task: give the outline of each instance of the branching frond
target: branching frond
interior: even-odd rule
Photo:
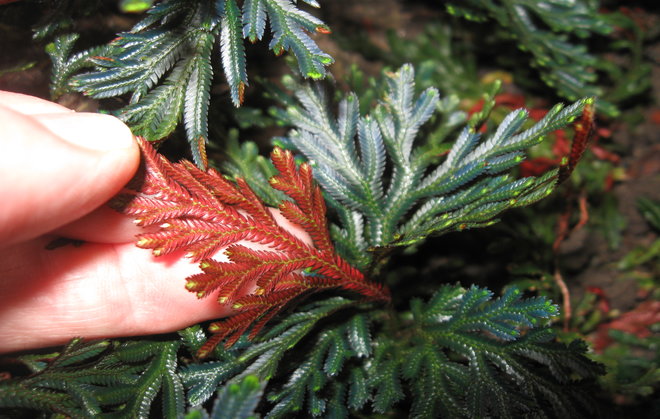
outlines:
[[[282,142],[300,151],[315,169],[315,175],[327,195],[329,204],[338,214],[343,225],[334,231],[336,241],[349,243],[346,255],[362,269],[372,263],[366,255],[368,250],[415,243],[429,235],[490,225],[503,210],[531,204],[549,194],[557,183],[556,170],[541,178],[516,179],[505,173],[524,159],[524,150],[542,141],[546,134],[573,121],[593,99],[584,99],[567,106],[557,105],[540,121],[526,130],[527,112],[523,110],[514,111],[505,118],[494,133],[484,138],[472,128],[464,128],[442,163],[434,167],[432,163],[435,158],[424,151],[424,144],[415,143],[420,128],[433,114],[440,103],[438,91],[429,87],[417,97],[414,92],[414,70],[407,64],[394,74],[389,74],[387,92],[380,105],[370,115],[360,116],[357,96],[350,95],[340,103],[337,119],[331,116],[324,92],[318,86],[301,86],[297,93],[301,105],[287,108],[287,116],[295,128]]]
[[[312,241],[311,246],[283,227],[278,215],[265,206],[243,179],[238,178],[234,184],[214,170],[202,171],[189,162],[173,164],[160,155],[146,142],[141,140],[145,163],[144,179],[138,190],[126,190],[117,203],[124,213],[135,217],[141,226],[159,226],[158,231],[139,235],[138,246],[152,250],[157,257],[181,249],[188,251],[187,256],[199,262],[203,272],[189,277],[186,288],[201,298],[214,293],[220,304],[226,304],[236,310],[236,314],[225,320],[211,324],[210,329],[216,334],[198,353],[203,356],[225,337],[229,338],[226,344],[230,347],[252,325],[250,336],[254,337],[268,320],[294,299],[309,291],[331,288],[341,288],[359,293],[369,299],[388,300],[388,292],[379,285],[371,282],[336,254],[328,233],[325,203],[320,190],[313,181],[311,167],[305,163],[297,167],[291,153],[277,148],[271,154],[272,163],[279,174],[270,179],[271,186],[290,197],[279,205],[279,214],[306,232]],[[211,258],[222,249],[228,261],[218,261]]]
[[[377,335],[374,345],[377,349],[370,363],[353,376],[364,376],[368,394],[372,393],[373,409],[378,412],[387,412],[401,397],[402,386],[409,386],[413,397],[412,415],[416,417],[484,417],[488,416],[507,417],[533,416],[547,410],[546,403],[556,412],[564,412],[566,416],[579,416],[581,411],[588,411],[589,405],[584,403],[585,394],[577,390],[577,382],[602,373],[602,367],[584,357],[585,348],[572,345],[568,347],[551,341],[554,333],[540,322],[557,314],[557,307],[543,298],[522,299],[519,290],[510,289],[500,298],[493,300],[491,291],[474,287],[467,290],[457,286],[443,286],[427,304],[415,299],[412,305],[413,323],[407,326],[411,338],[404,344],[388,335]],[[575,391],[566,391],[566,387],[575,387]],[[363,394],[359,399],[363,404],[366,399]]]
[[[554,333],[543,323],[558,311],[546,298],[525,298],[513,287],[496,300],[490,291],[476,287],[444,286],[427,302],[413,299],[410,312],[397,313],[396,328],[386,319],[393,314],[344,297],[334,297],[310,303],[283,317],[269,330],[250,341],[243,336],[232,348],[215,348],[213,361],[180,364],[178,351],[182,344],[194,352],[209,343],[198,325],[179,332],[181,341],[136,341],[112,344],[108,341],[85,344],[75,339],[61,354],[27,355],[19,359],[33,371],[29,376],[0,380],[0,407],[27,408],[79,417],[98,417],[105,414],[123,417],[147,418],[154,410],[154,402],[162,400],[162,417],[182,417],[186,405],[199,407],[217,393],[211,417],[249,417],[256,409],[270,418],[289,417],[296,412],[344,418],[358,412],[392,413],[403,397],[409,397],[413,417],[510,417],[535,416],[552,410],[559,417],[578,417],[583,413],[592,414],[590,397],[583,382],[603,372],[601,366],[585,358],[586,346],[577,340],[568,346],[554,342]],[[295,353],[295,362],[285,355]]]
[[[590,411],[589,398],[582,384],[602,372],[602,367],[585,357],[586,347],[576,343],[567,346],[553,341],[554,333],[543,323],[557,313],[557,307],[544,298],[523,299],[518,289],[510,289],[496,300],[490,291],[475,287],[443,286],[428,303],[414,299],[409,313],[400,313],[400,330],[382,328],[383,315],[378,310],[346,316],[340,321],[328,322],[329,315],[350,304],[350,300],[336,298],[312,304],[289,315],[248,347],[238,344],[220,356],[224,361],[186,367],[182,373],[184,384],[191,387],[189,398],[197,404],[207,400],[218,386],[224,391],[252,374],[267,380],[276,375],[278,384],[266,389],[269,418],[288,417],[296,412],[303,412],[316,417],[333,413],[345,418],[357,411],[389,414],[405,396],[412,401],[412,417],[510,417],[533,416],[551,410],[560,416],[577,417]],[[280,361],[289,347],[300,357],[290,366]],[[314,331],[313,325],[326,318],[324,328]],[[307,343],[304,348],[298,346],[304,336]]]
[[[181,376],[186,387],[189,388],[188,399],[192,405],[200,405],[210,398],[219,386],[226,382],[230,385],[241,381],[250,376],[256,376],[261,380],[268,381],[277,373],[281,359],[288,350],[295,347],[304,338],[309,335],[318,322],[343,308],[355,304],[352,300],[340,297],[335,297],[302,307],[297,311],[287,316],[263,334],[259,336],[247,347],[245,340],[239,340],[237,344],[229,349],[216,348],[215,353],[222,352],[219,357],[224,360],[185,367],[181,372]]]
[[[598,58],[590,53],[584,43],[577,43],[570,37],[583,39],[595,35],[604,35],[609,33],[615,28],[598,13],[598,2],[580,1],[540,1],[510,0],[499,2],[468,0],[447,5],[448,12],[474,20],[484,21],[491,19],[497,22],[518,44],[519,48],[533,56],[532,64],[541,71],[541,77],[546,84],[556,89],[561,96],[573,101],[586,96],[602,96],[602,88],[596,85],[597,76]],[[599,101],[600,110],[609,114],[617,113],[616,108],[610,103]]]
[[[35,356],[26,356],[23,362],[35,368],[33,374],[27,377],[0,381],[0,406],[25,408],[63,414],[72,417],[98,417],[105,413],[111,413],[121,417],[148,418],[157,395],[162,394],[162,417],[182,417],[185,406],[183,387],[177,372],[179,341],[159,342],[127,342],[118,346],[106,341],[85,343],[80,339],[74,339],[58,354]]]
[[[78,53],[72,55],[73,46],[80,35],[74,34],[70,34],[57,37],[52,43],[46,45],[46,51],[50,57],[53,65],[50,88],[51,98],[56,99],[69,90],[69,82],[72,76],[85,68],[93,67],[95,65],[89,60],[94,56],[103,55],[108,48],[104,46],[88,50]]]
[[[73,88],[95,98],[108,98],[131,93],[130,103],[116,114],[129,124],[135,133],[151,141],[163,139],[173,132],[179,122],[183,119],[195,162],[201,169],[206,167],[205,145],[208,140],[208,111],[213,74],[212,57],[215,44],[219,44],[222,67],[229,86],[232,101],[237,107],[242,103],[245,88],[248,84],[244,46],[245,37],[254,42],[263,37],[267,19],[274,35],[269,47],[278,54],[286,50],[294,52],[303,76],[317,79],[326,75],[325,67],[334,60],[319,49],[308,33],[328,33],[329,29],[318,19],[299,9],[289,0],[248,0],[241,3],[236,0],[166,0],[153,5],[145,17],[129,32],[121,34],[107,46],[84,52],[67,59],[75,38],[71,35],[59,38],[52,49],[54,65],[53,92],[56,96],[65,90],[67,80],[85,66],[95,66],[94,71],[76,76],[71,81]],[[317,2],[307,2],[317,8]]]

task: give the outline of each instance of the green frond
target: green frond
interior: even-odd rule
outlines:
[[[349,417],[349,411],[346,402],[346,384],[338,381],[331,382],[330,395],[328,398],[324,417],[330,419],[340,419]]]
[[[366,404],[370,397],[370,390],[368,385],[366,376],[362,369],[358,368],[353,368],[350,373],[349,380],[350,385],[348,394],[348,406],[353,409],[357,410],[362,408]]]
[[[110,345],[110,341],[83,342],[82,338],[75,338],[66,345],[60,355],[50,364],[50,368],[72,366],[70,365],[81,363],[97,356],[108,349]]]
[[[542,326],[541,321],[557,314],[557,307],[544,298],[521,299],[520,291],[511,287],[499,299],[492,300],[492,292],[472,286],[468,291],[457,287],[444,286],[426,306],[417,302],[413,312],[420,327],[420,342],[447,347],[466,361],[469,370],[463,371],[454,369],[452,374],[466,375],[462,379],[468,379],[466,404],[462,409],[466,416],[475,417],[493,414],[499,417],[518,417],[521,411],[540,411],[544,403],[553,403],[558,411],[573,411],[580,402],[560,389],[566,382],[567,372],[585,379],[601,373],[600,367],[584,357],[584,348],[566,346],[548,342],[553,336],[551,330]],[[531,372],[530,359],[547,366],[548,375]],[[431,365],[449,363],[441,352]],[[530,374],[543,379],[543,383],[533,384]],[[455,392],[448,400],[460,401],[463,397]],[[544,386],[545,390],[537,393],[528,387]],[[545,356],[540,356],[536,351],[537,346],[545,352]],[[420,372],[419,367],[407,373]],[[530,399],[528,393],[535,394],[535,399]],[[564,356],[567,361],[559,361]]]
[[[369,398],[367,378],[360,370],[362,368],[351,365],[358,359],[368,362],[368,356],[373,351],[369,332],[369,321],[364,314],[358,314],[336,326],[328,328],[317,335],[312,346],[306,351],[304,360],[292,371],[288,374],[288,381],[282,386],[269,394],[268,399],[275,404],[267,417],[285,417],[294,412],[305,410],[315,417],[323,414],[332,415],[341,415],[335,417],[346,417],[347,410],[339,406],[345,406],[345,400],[352,407],[363,406]],[[339,384],[348,376],[358,381],[350,381],[350,392],[348,396],[344,392],[348,386]],[[347,363],[351,368],[345,370]],[[387,399],[389,394],[382,396]]]
[[[574,39],[586,38],[596,35],[606,35],[613,31],[613,25],[598,12],[598,2],[572,1],[568,2],[550,1],[531,2],[523,0],[517,0],[502,2],[489,2],[473,0],[447,5],[448,11],[453,14],[477,21],[495,20],[518,44],[519,49],[531,55],[532,65],[539,69],[542,80],[549,86],[554,88],[561,96],[573,101],[585,96],[602,96],[603,88],[596,85],[597,75],[592,69],[600,64],[600,59],[589,52],[583,43],[576,43]],[[618,112],[612,104],[601,100],[600,110],[613,116]]]
[[[130,390],[114,394],[113,402],[123,405],[119,411],[124,417],[147,418],[150,414],[152,404],[158,394],[162,393],[164,417],[182,417],[185,405],[183,386],[177,371],[178,362],[177,355],[180,344],[179,342],[165,342],[161,344],[152,342],[129,342],[121,347],[113,354],[118,359],[124,362],[137,362],[149,360],[145,368],[140,374],[135,383],[131,385]]]
[[[194,162],[199,166],[207,167],[205,145],[208,140],[208,112],[210,101],[210,89],[213,76],[211,61],[211,55],[213,47],[213,34],[210,30],[205,33],[201,33],[194,46],[195,53],[194,58],[190,63],[190,73],[186,88],[183,109],[183,118],[187,136],[191,149]]]
[[[366,317],[363,315],[356,315],[351,318],[347,324],[347,334],[349,345],[358,357],[368,357],[371,353],[372,344],[369,327]]]
[[[69,83],[72,76],[83,69],[94,66],[90,61],[91,56],[102,55],[107,47],[100,47],[77,53],[72,55],[73,46],[79,37],[77,34],[67,34],[55,38],[53,42],[47,45],[45,49],[49,56],[52,62],[52,71],[50,87],[51,98],[56,99],[66,92],[70,91]]]
[[[373,398],[373,411],[380,413],[385,413],[397,402],[401,400],[404,396],[401,383],[399,369],[396,360],[392,359],[381,363],[375,364],[370,375],[369,386],[376,389]]]
[[[121,362],[134,363],[138,363],[146,360],[155,355],[160,349],[159,345],[149,341],[138,341],[134,342],[130,342],[119,346],[111,356]]]
[[[125,417],[148,417],[152,404],[158,393],[162,392],[164,417],[180,417],[184,410],[183,387],[177,373],[177,360],[178,342],[155,343],[151,342],[128,343],[118,346],[105,341],[87,343],[75,338],[55,358],[48,362],[44,368],[29,376],[0,382],[0,387],[4,385],[6,389],[0,389],[0,407],[19,407],[66,414],[73,417],[98,417],[103,411]],[[11,400],[2,400],[6,394],[14,394]]]
[[[210,398],[216,391],[220,383],[221,383],[229,378],[240,370],[239,366],[234,363],[228,362],[208,362],[201,364],[193,364],[183,368],[180,374],[184,384],[189,389],[187,393],[187,399],[191,405],[195,406],[200,405]]]
[[[515,417],[540,414],[549,406],[560,414],[573,415],[589,411],[591,401],[582,381],[602,373],[602,367],[585,357],[586,345],[578,340],[567,346],[555,341],[553,331],[542,323],[557,312],[557,308],[545,298],[523,298],[517,289],[509,287],[499,299],[486,289],[445,285],[427,302],[412,300],[410,312],[397,313],[396,327],[386,326],[384,309],[330,317],[334,313],[350,306],[360,310],[371,307],[340,297],[319,300],[283,317],[268,331],[251,342],[242,337],[232,349],[215,349],[215,361],[178,366],[179,341],[109,343],[72,341],[61,354],[47,355],[51,360],[30,377],[0,380],[0,407],[27,408],[67,414],[71,416],[148,417],[156,400],[162,400],[162,417],[182,417],[186,406],[194,406],[203,417],[206,413],[199,407],[217,393],[210,418],[251,417],[257,410],[271,418],[288,417],[294,414],[346,418],[359,411],[391,414],[405,397],[409,398],[412,417]],[[192,352],[206,340],[199,326],[180,331],[183,342]],[[297,358],[294,363],[286,354],[294,348]]]
[[[230,87],[232,101],[235,106],[240,106],[243,101],[243,95],[244,89],[247,84],[247,78],[244,45],[243,44],[243,30],[241,26],[240,10],[234,0],[225,0],[225,9],[221,21],[220,44],[222,56],[222,62],[226,78]]]
[[[248,39],[253,43],[262,39],[265,30],[267,17],[265,3],[263,0],[245,0],[243,7],[243,36]]]
[[[286,198],[284,194],[270,186],[268,180],[277,174],[277,173],[270,160],[259,154],[258,146],[254,142],[248,141],[239,142],[238,137],[238,131],[231,130],[225,142],[225,146],[222,150],[226,157],[222,163],[223,172],[233,177],[234,180],[239,177],[245,180],[253,191],[269,206],[275,207]]]
[[[410,395],[412,417],[517,417],[542,414],[549,404],[554,411],[576,416],[589,412],[589,398],[580,388],[580,383],[602,373],[602,367],[585,357],[586,348],[578,341],[568,346],[554,342],[554,332],[542,324],[543,320],[557,314],[557,308],[544,298],[523,299],[517,289],[511,288],[495,300],[491,291],[473,286],[468,289],[448,285],[443,287],[426,303],[416,299],[411,302],[411,315],[401,313],[401,334],[380,332],[372,340],[373,353],[363,365],[355,364],[345,376],[350,383],[346,397],[347,405],[353,409],[361,409],[371,400],[374,412],[385,413],[391,412],[404,395]],[[569,386],[576,390],[567,392],[561,386]],[[370,317],[369,322],[376,322],[376,317]]]
[[[259,378],[253,375],[249,375],[239,380],[233,380],[222,388],[217,397],[214,403],[212,412],[210,416],[213,419],[247,419],[257,417],[255,410],[261,398],[265,386],[265,382],[260,382]]]
[[[277,403],[270,412],[269,417],[279,417],[280,414],[285,415],[292,411],[301,410],[306,395],[308,399],[309,412],[316,417],[325,412],[327,402],[319,393],[331,377],[336,376],[341,369],[346,358],[351,355],[343,339],[335,329],[322,334],[317,340],[313,350],[303,363],[292,373],[289,380],[280,391],[271,394],[268,399]]]
[[[135,133],[151,141],[157,141],[169,136],[183,119],[195,163],[202,168],[207,167],[205,145],[208,140],[208,114],[213,74],[212,59],[214,44],[219,43],[222,66],[234,105],[240,106],[248,83],[244,42],[245,37],[253,42],[262,39],[268,18],[273,37],[269,47],[279,54],[288,49],[296,56],[302,75],[315,79],[325,77],[325,67],[333,62],[332,58],[321,50],[306,32],[330,32],[321,20],[298,8],[289,0],[247,0],[240,5],[236,0],[169,0],[156,3],[149,9],[145,18],[134,26],[130,32],[120,33],[117,38],[106,46],[82,52],[69,57],[76,35],[69,35],[59,38],[47,48],[54,64],[52,90],[53,96],[58,96],[71,88],[98,99],[131,94],[129,105],[117,111],[117,115],[131,126]],[[93,71],[73,76],[85,67],[94,67]],[[310,5],[318,7],[318,2],[310,1]]]
[[[411,65],[405,65],[396,72],[386,74],[387,85],[380,104],[369,114],[360,117],[358,96],[350,94],[339,103],[338,117],[334,118],[324,92],[319,86],[302,86],[297,89],[298,106],[289,104],[286,110],[287,119],[295,127],[281,143],[302,153],[314,168],[314,176],[324,190],[329,207],[335,210],[342,223],[332,230],[340,252],[361,270],[374,267],[373,255],[364,251],[414,244],[431,235],[492,225],[502,211],[530,204],[548,195],[556,185],[556,175],[517,180],[504,174],[523,161],[527,149],[543,140],[545,135],[569,124],[579,116],[590,99],[582,99],[568,106],[557,105],[542,119],[530,127],[524,126],[528,119],[527,111],[521,109],[509,113],[491,135],[482,135],[469,126],[463,129],[443,160],[431,153],[438,148],[439,135],[425,142],[418,138],[421,127],[440,109],[446,109],[456,121],[444,120],[453,129],[459,121],[466,120],[455,112],[456,101],[440,100],[437,90],[429,87],[417,96],[415,92],[415,73]]]
[[[71,415],[79,414],[74,407],[75,405],[70,395],[64,393],[51,391],[44,389],[32,388],[23,385],[19,382],[4,380],[0,382],[0,407],[7,408],[22,408],[61,413]]]
[[[286,352],[296,346],[303,338],[307,336],[317,323],[337,310],[354,303],[350,300],[337,297],[321,301],[301,308],[301,310],[283,318],[246,348],[240,349],[240,342],[228,352],[226,359],[220,362],[212,362],[184,367],[180,373],[181,378],[188,391],[187,397],[190,404],[199,405],[207,401],[223,382],[243,379],[249,375],[253,375],[264,381],[270,380],[277,373],[280,361]],[[344,353],[337,351],[326,367],[331,371],[339,371],[343,360]],[[326,351],[318,353],[319,361],[317,374],[327,375],[322,366],[326,359]],[[280,402],[284,411],[284,405],[291,407],[297,405],[294,399],[288,399]],[[294,394],[287,394],[288,398],[293,398]]]
[[[277,55],[283,51],[292,51],[296,58],[302,75],[307,78],[318,79],[325,77],[325,66],[331,64],[334,60],[327,54],[322,51],[307,34],[305,30],[313,33],[319,31],[329,31],[323,22],[308,13],[296,8],[291,0],[264,0],[273,36],[269,46]]]

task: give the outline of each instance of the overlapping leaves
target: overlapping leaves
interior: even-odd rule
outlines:
[[[66,58],[70,50],[70,45],[55,57],[56,64],[54,79],[60,82],[82,67],[81,57],[89,59],[96,66],[95,71],[77,76],[71,81],[74,88],[95,98],[106,98],[131,93],[130,104],[118,112],[118,116],[131,125],[133,132],[152,141],[167,137],[183,119],[195,162],[199,167],[206,167],[205,144],[208,139],[208,112],[213,71],[212,58],[214,45],[219,41],[222,66],[229,86],[232,101],[237,106],[242,103],[245,87],[248,83],[245,54],[244,38],[254,42],[263,39],[267,20],[274,37],[269,46],[277,54],[290,50],[296,56],[302,75],[312,78],[322,78],[326,73],[325,67],[334,60],[320,49],[308,34],[315,32],[328,33],[329,29],[317,18],[297,8],[291,0],[245,0],[240,8],[238,0],[165,0],[154,5],[148,12],[148,16],[136,25],[130,32],[122,33],[102,50]],[[307,0],[308,4],[318,7],[317,1]]]
[[[180,331],[181,340],[83,343],[76,339],[60,354],[23,356],[20,360],[34,371],[30,376],[0,380],[0,408],[23,407],[81,417],[151,417],[157,403],[162,403],[163,417],[181,417],[187,405],[199,408],[217,393],[213,417],[247,417],[257,409],[271,418],[288,417],[296,412],[307,412],[314,416],[348,417],[357,411],[395,414],[399,402],[409,395],[412,417],[516,417],[540,414],[551,410],[561,417],[574,417],[591,410],[589,399],[581,383],[602,372],[602,368],[585,357],[585,346],[577,341],[567,346],[553,342],[553,333],[542,321],[556,314],[557,308],[544,298],[523,298],[518,290],[510,289],[495,300],[489,290],[476,287],[444,286],[427,302],[413,299],[410,312],[397,313],[396,328],[388,321],[385,312],[344,297],[332,297],[302,306],[251,342],[242,338],[230,349],[216,348],[214,361],[181,364],[181,347],[194,352],[205,345],[206,339],[199,325]],[[290,350],[300,357],[298,362],[283,361]]]
[[[596,83],[598,76],[594,69],[601,65],[599,58],[588,51],[586,44],[575,42],[575,38],[587,38],[594,35],[604,35],[613,31],[614,27],[604,16],[598,13],[598,2],[579,0],[575,1],[549,0],[542,1],[510,0],[499,2],[469,0],[446,5],[449,12],[471,20],[484,21],[492,19],[505,29],[507,35],[515,39],[520,49],[527,52],[533,56],[532,64],[540,70],[542,78],[547,85],[553,87],[563,97],[573,100],[586,96],[602,96],[603,88]],[[610,115],[618,112],[612,103],[599,101],[600,110]]]
[[[590,411],[589,396],[579,387],[583,382],[603,372],[602,368],[584,356],[586,348],[577,341],[568,346],[553,342],[554,333],[543,321],[557,314],[557,307],[544,298],[523,298],[518,289],[510,289],[496,300],[490,291],[477,287],[443,286],[428,303],[413,299],[410,312],[401,312],[396,329],[383,324],[383,313],[378,310],[343,316],[343,320],[327,322],[331,313],[352,305],[349,299],[335,298],[309,305],[288,316],[249,347],[238,345],[222,355],[222,361],[187,367],[182,373],[184,385],[191,387],[188,398],[198,404],[209,398],[217,386],[234,386],[251,374],[267,380],[277,376],[279,384],[267,387],[268,418],[287,417],[299,411],[315,416],[349,417],[356,411],[395,414],[398,402],[410,396],[412,417],[516,417],[539,414],[549,408],[566,417],[578,416]],[[302,360],[291,365],[281,361],[286,348],[294,348]],[[325,318],[326,326],[315,332],[313,326]],[[309,343],[300,348],[303,336]]]
[[[373,260],[367,251],[415,243],[429,235],[490,225],[495,222],[498,214],[507,209],[528,205],[548,195],[556,184],[557,171],[552,171],[539,178],[531,177],[516,179],[505,173],[524,159],[524,151],[542,140],[544,135],[573,121],[591,99],[580,100],[569,106],[557,105],[541,120],[529,128],[523,129],[528,113],[524,110],[514,111],[505,118],[495,132],[484,139],[469,126],[463,130],[440,165],[433,164],[438,157],[427,152],[422,141],[415,142],[422,125],[432,117],[440,103],[438,91],[430,87],[416,97],[414,90],[414,69],[406,64],[397,73],[389,74],[387,92],[380,105],[370,115],[360,116],[357,96],[351,95],[341,101],[337,119],[331,114],[324,91],[318,86],[303,86],[296,92],[301,105],[287,107],[286,116],[296,128],[281,142],[300,151],[314,167],[316,177],[327,195],[328,202],[341,218],[341,226],[333,231],[336,242],[347,243],[343,250],[345,255],[361,269],[366,268]]]
[[[183,387],[177,371],[177,354],[180,343],[176,341],[156,342],[127,342],[117,346],[108,341],[86,343],[79,339],[74,339],[59,354],[22,356],[19,360],[30,367],[32,374],[26,377],[0,381],[0,407],[28,408],[64,414],[70,417],[91,418],[110,413],[119,417],[145,418],[150,416],[152,405],[158,395],[162,395],[162,417],[179,417],[183,415],[185,405]]]

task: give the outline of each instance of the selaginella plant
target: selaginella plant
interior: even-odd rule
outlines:
[[[377,106],[361,113],[358,95],[348,94],[339,102],[337,113],[321,83],[300,83],[276,118],[293,128],[284,137],[276,138],[270,166],[257,158],[247,142],[226,174],[187,161],[172,163],[156,152],[147,139],[140,139],[144,163],[141,173],[112,204],[150,229],[138,237],[137,244],[158,256],[181,250],[198,263],[201,271],[187,279],[186,288],[201,298],[212,298],[235,309],[234,314],[208,325],[209,338],[200,324],[181,330],[177,336],[145,337],[137,340],[86,342],[76,339],[57,353],[19,356],[15,360],[29,369],[29,374],[0,380],[0,404],[13,414],[24,408],[76,417],[255,417],[343,417],[376,415],[424,417],[570,417],[595,414],[589,384],[603,369],[586,357],[586,345],[578,340],[567,345],[557,342],[549,322],[559,308],[544,297],[525,296],[516,287],[506,287],[499,298],[483,287],[432,282],[417,297],[407,298],[413,285],[387,279],[393,257],[437,236],[492,225],[503,211],[536,202],[551,193],[572,170],[586,141],[593,104],[591,98],[553,107],[542,120],[531,124],[524,109],[511,112],[491,133],[479,133],[480,117],[468,121],[454,96],[443,98],[434,87],[416,92],[412,65],[387,73]],[[127,120],[140,134],[145,127],[160,129],[159,122],[174,126],[181,107],[198,106],[188,117],[198,123],[206,117],[198,97],[208,101],[208,83],[192,79],[206,73],[199,65],[207,59],[211,38],[200,32],[220,33],[222,48],[229,48],[223,31],[234,33],[240,9],[245,37],[253,31],[261,38],[266,14],[276,35],[273,47],[294,50],[299,62],[316,50],[306,37],[300,44],[288,39],[309,21],[288,0],[236,1],[159,1],[142,24],[112,45],[69,58],[71,38],[61,38],[52,48],[58,83],[69,62],[108,68],[73,78],[73,87],[94,86],[94,92],[133,92]],[[546,134],[577,121],[583,125],[571,156],[561,166],[539,177],[517,177],[514,170],[530,147],[541,142]],[[154,55],[146,44],[192,36],[174,56]],[[225,52],[225,72],[241,68],[242,54]],[[424,126],[431,118],[443,126],[428,142],[424,135]],[[314,61],[303,73],[315,79],[327,62]],[[244,80],[228,75],[229,84],[237,95]],[[209,19],[220,26],[197,25]],[[291,224],[307,235],[292,234]],[[152,67],[144,61],[164,59]],[[156,85],[167,72],[165,84]],[[123,76],[127,84],[117,90]]]
[[[307,32],[330,33],[329,28],[314,16],[298,8],[289,0],[245,0],[240,8],[238,0],[163,0],[149,10],[147,17],[134,26],[131,31],[121,34],[108,45],[69,56],[77,36],[67,34],[56,39],[49,51],[56,67],[52,90],[56,94],[64,91],[70,86],[94,98],[106,98],[131,93],[130,103],[117,112],[118,116],[131,125],[134,133],[152,141],[160,140],[171,134],[182,118],[195,163],[202,168],[207,166],[205,147],[208,137],[208,110],[213,72],[212,60],[215,46],[219,42],[222,67],[229,87],[232,102],[238,106],[243,102],[244,90],[248,83],[245,55],[244,38],[253,43],[263,39],[267,21],[273,36],[268,48],[278,55],[290,50],[296,57],[300,72],[306,77],[318,79],[326,75],[325,67],[333,62],[332,57],[320,50]],[[77,76],[70,82],[69,77],[81,68],[93,66],[94,71]],[[307,4],[318,7],[316,0],[304,0]]]

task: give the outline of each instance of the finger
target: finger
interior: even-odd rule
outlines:
[[[182,257],[181,253],[155,258],[147,250],[136,248],[133,243],[116,245],[84,243],[81,247],[67,246],[48,251],[44,249],[49,239],[43,237],[5,250],[4,260],[0,260],[0,332],[0,352],[62,344],[74,337],[102,338],[171,332],[205,320],[226,316],[232,312],[227,305],[219,305],[213,295],[201,300],[185,289],[185,278],[200,272],[198,264]],[[312,245],[311,237],[299,227],[290,223],[276,210],[272,210],[277,222],[306,243]],[[248,247],[266,251],[268,246],[245,242]],[[220,250],[214,258],[220,262],[228,259]],[[242,293],[250,293],[255,289],[252,283]]]
[[[12,92],[0,91],[0,105],[16,112],[26,115],[61,113],[72,113],[73,111],[65,107],[55,103],[32,96]]]
[[[197,265],[187,259],[162,257],[155,260],[150,253],[131,245],[110,245],[84,244],[80,247],[67,246],[50,251],[43,250],[45,240],[37,240],[12,248],[12,253],[0,267],[0,307],[4,308],[0,313],[0,352],[4,352],[62,344],[74,337],[81,336],[87,339],[164,333],[178,330],[201,321],[225,316],[232,311],[227,307],[219,305],[212,296],[201,301],[185,289],[185,278],[200,271]]]
[[[137,235],[149,231],[142,227],[138,227],[134,222],[133,218],[127,216],[120,213],[106,205],[104,205],[99,208],[79,219],[55,230],[54,233],[63,237],[96,243],[116,244],[125,243],[135,243]]]
[[[3,210],[0,214],[0,243],[13,243],[35,237],[84,216],[114,196],[133,175],[139,163],[139,152],[129,129],[120,121],[113,117],[99,114],[71,113],[43,114],[36,117],[31,117],[0,107],[0,126],[3,151],[0,155],[0,169],[3,180],[0,184],[0,194],[4,199]]]

